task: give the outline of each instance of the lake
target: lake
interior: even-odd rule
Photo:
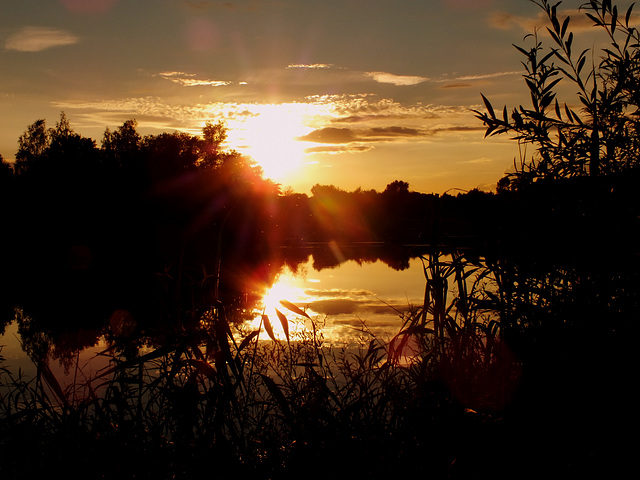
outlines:
[[[389,341],[402,327],[402,316],[410,307],[423,305],[425,282],[423,265],[415,250],[398,252],[380,245],[370,245],[346,248],[333,244],[311,246],[281,255],[276,272],[258,283],[245,281],[245,288],[252,298],[247,306],[248,314],[252,319],[239,326],[239,330],[246,332],[262,327],[260,340],[269,340],[262,321],[263,312],[271,321],[274,336],[280,340],[285,337],[276,309],[286,316],[292,337],[312,328],[308,319],[283,306],[282,301],[288,301],[305,311],[320,329],[325,344],[340,345],[367,342],[375,337],[384,342]],[[76,364],[94,372],[107,364],[106,357],[99,357],[99,353],[109,349],[110,345],[102,329],[88,326],[77,330],[62,332],[49,340],[49,363],[54,373],[63,377],[76,374]],[[35,370],[28,356],[23,350],[16,321],[8,325],[0,341],[6,365],[15,371],[19,368],[28,374],[33,374]]]
[[[323,324],[324,339],[331,343],[352,343],[363,339],[370,340],[372,335],[388,340],[397,333],[402,323],[401,316],[412,306],[421,305],[424,298],[425,280],[422,263],[419,258],[411,258],[408,269],[394,270],[382,261],[364,262],[349,260],[333,268],[319,268],[314,265],[314,258],[311,254],[308,260],[295,272],[285,266],[272,285],[263,295],[257,311],[262,307],[269,318],[277,319],[276,309],[286,314],[296,330],[305,328],[304,318],[286,309],[280,302],[288,301],[305,310],[308,315]],[[283,339],[282,329],[277,320],[273,322],[275,336]],[[259,314],[252,323],[257,326],[260,322]]]

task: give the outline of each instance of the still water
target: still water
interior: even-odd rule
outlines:
[[[281,304],[282,300],[288,301],[303,309],[310,317],[322,325],[324,340],[331,343],[350,343],[362,340],[369,340],[373,334],[381,340],[388,340],[397,333],[402,323],[401,316],[412,306],[421,305],[424,297],[425,279],[421,260],[417,258],[410,259],[408,269],[394,270],[381,261],[369,262],[349,260],[333,268],[314,268],[314,259],[311,255],[308,261],[294,273],[287,267],[280,273],[272,287],[267,290],[260,305],[269,318],[277,319],[276,309],[285,314],[293,327],[294,332],[308,327],[308,321],[287,309]],[[275,337],[283,338],[283,331],[276,319],[273,324]],[[255,327],[260,324],[260,314],[252,323]]]
[[[260,340],[269,340],[262,319],[264,313],[270,319],[275,337],[281,339],[285,337],[276,309],[287,318],[291,339],[311,329],[310,320],[286,308],[280,301],[288,301],[300,308],[311,318],[319,329],[326,344],[340,345],[371,340],[374,336],[383,342],[389,341],[402,327],[402,316],[411,306],[422,305],[425,285],[425,280],[422,262],[418,257],[411,258],[400,267],[390,268],[389,263],[378,259],[345,259],[330,265],[320,259],[322,255],[310,253],[305,260],[296,263],[294,267],[284,266],[267,288],[261,289],[253,310],[254,318],[239,328],[246,333],[261,328]],[[98,330],[69,332],[75,342],[79,338],[83,348],[76,348],[70,353],[64,351],[68,339],[55,339],[49,358],[49,365],[54,374],[66,377],[77,375],[80,370],[87,374],[105,367],[107,359],[99,354],[111,348],[109,343]],[[4,335],[0,336],[1,355],[13,372],[20,369],[28,375],[34,373],[35,368],[22,347],[17,325],[14,321],[6,327]]]

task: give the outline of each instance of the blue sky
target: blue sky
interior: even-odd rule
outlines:
[[[176,130],[198,133],[204,120],[224,120],[230,129],[229,147],[251,156],[284,185],[306,193],[315,183],[332,184],[345,189],[382,189],[395,178],[409,182],[412,190],[441,193],[452,188],[489,188],[511,167],[518,147],[507,139],[483,139],[484,129],[469,109],[480,108],[482,92],[498,106],[514,106],[527,100],[519,56],[511,43],[522,44],[522,39],[540,20],[540,10],[527,0],[331,0],[306,2],[287,0],[214,1],[202,0],[0,0],[0,152],[6,160],[14,157],[19,136],[33,121],[44,117],[52,127],[63,110],[76,131],[99,142],[106,127],[114,129],[128,119],[135,118],[143,135]],[[562,6],[576,9],[581,2],[566,2]],[[622,9],[631,2],[619,2]]]

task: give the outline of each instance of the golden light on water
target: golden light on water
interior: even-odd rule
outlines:
[[[305,302],[308,298],[303,289],[300,285],[300,281],[296,279],[294,275],[287,271],[281,275],[271,288],[266,291],[262,298],[262,309],[250,323],[250,328],[254,330],[262,328],[265,335],[262,339],[267,339],[266,332],[264,328],[263,319],[261,314],[267,315],[275,337],[280,340],[286,340],[286,335],[277,311],[286,317],[290,335],[294,335],[301,330],[305,328],[305,318],[293,313],[282,305],[281,301],[286,301],[290,302],[304,310]]]

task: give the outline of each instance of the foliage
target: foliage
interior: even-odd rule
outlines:
[[[509,115],[506,105],[501,115],[495,111],[489,100],[482,95],[487,112],[474,111],[487,127],[486,136],[511,133],[522,147],[520,160],[510,178],[514,187],[531,183],[539,179],[554,179],[588,175],[595,176],[625,172],[638,167],[640,146],[640,82],[640,33],[631,23],[633,4],[623,16],[610,0],[591,0],[579,8],[609,40],[610,46],[599,51],[594,47],[578,51],[574,50],[574,33],[570,30],[570,16],[562,18],[558,11],[561,1],[553,4],[545,0],[531,0],[546,13],[550,26],[546,30],[554,44],[551,48],[544,48],[537,31],[524,38],[534,44],[530,47],[515,47],[525,58],[525,79],[531,98],[531,106],[514,108]],[[559,101],[557,93],[567,82],[574,88],[581,107]],[[500,189],[510,188],[510,182],[502,179]],[[536,151],[530,156],[526,149],[530,144]]]

